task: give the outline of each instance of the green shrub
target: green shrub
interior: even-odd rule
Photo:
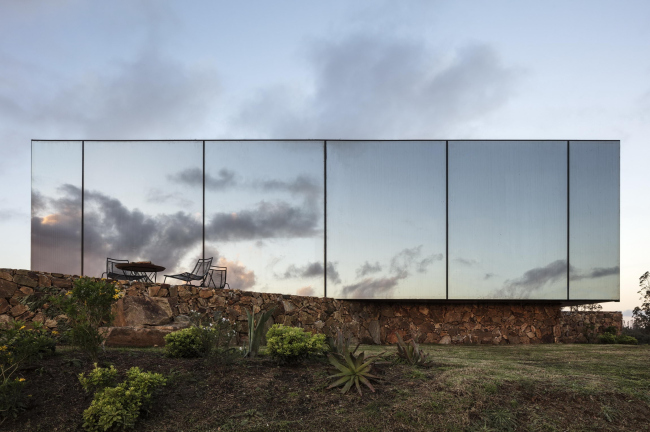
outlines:
[[[637,339],[631,336],[624,335],[620,335],[616,337],[616,343],[621,344],[637,345],[638,343]]]
[[[328,350],[325,334],[313,334],[306,332],[301,328],[295,327],[287,327],[281,324],[274,324],[267,333],[267,352],[273,357],[284,362],[294,362],[310,355],[317,354],[322,354]]]
[[[202,330],[198,327],[193,326],[176,331],[169,334],[164,337],[165,341],[165,349],[167,356],[175,358],[191,358],[200,357],[202,354],[204,349],[201,334]]]
[[[22,321],[15,321],[6,328],[0,328],[0,422],[9,417],[16,417],[20,411],[24,408],[22,392],[26,379],[16,376],[20,368],[41,358],[45,355],[55,351],[55,342],[47,330],[39,323],[33,323],[30,329]]]
[[[49,296],[49,301],[69,318],[69,328],[66,332],[70,342],[89,356],[92,360],[96,361],[105,337],[99,330],[101,326],[111,324],[113,317],[111,310],[112,305],[120,296],[120,290],[115,283],[104,280],[95,280],[87,277],[83,277],[74,281],[72,290],[64,296]]]
[[[602,344],[616,344],[616,337],[614,334],[610,333],[603,333],[605,334],[598,335],[598,342]]]
[[[127,376],[125,381],[114,387],[107,387],[96,392],[89,408],[84,411],[83,416],[84,421],[83,426],[87,431],[106,431],[110,429],[120,429],[133,428],[142,410],[147,409],[153,397],[155,391],[167,382],[161,374],[146,372],[142,372],[137,366],[127,370]]]
[[[82,386],[86,392],[95,392],[104,388],[114,386],[116,382],[117,370],[112,364],[109,368],[102,368],[98,367],[97,363],[94,363],[94,368],[87,376],[83,373],[79,374],[78,378]]]
[[[174,332],[165,336],[165,346],[166,352],[169,357],[180,358],[192,358],[199,357],[220,358],[234,356],[236,349],[229,346],[235,334],[235,330],[228,319],[222,316],[220,312],[215,312],[210,316],[192,311],[190,315],[191,327]]]
[[[619,332],[618,331],[617,327],[613,326],[608,326],[608,327],[604,329],[604,333],[610,333],[615,335]]]

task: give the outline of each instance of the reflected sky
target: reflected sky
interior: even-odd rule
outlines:
[[[407,298],[418,299],[435,298],[442,299],[446,297],[445,254],[445,222],[446,202],[445,193],[445,141],[383,142],[361,141],[328,141],[328,260],[335,262],[341,279],[339,283],[328,283],[328,295],[339,298]]]
[[[452,141],[449,145],[449,299],[506,299],[519,298],[542,299],[566,299],[567,287],[567,145],[566,141],[485,141]]]
[[[620,269],[619,246],[620,242],[619,227],[619,196],[620,184],[619,161],[620,143],[610,141],[594,141],[588,142],[570,141],[570,262],[572,267],[570,297],[577,300],[588,299],[604,299],[619,300],[619,287]]]
[[[324,153],[322,141],[205,141],[205,177],[203,171],[203,142],[85,142],[84,274],[98,277],[105,269],[106,257],[150,261],[166,267],[165,275],[190,270],[199,257],[214,257],[214,264],[228,267],[228,282],[232,288],[290,294],[323,296],[326,266],[328,296],[337,298],[402,299],[445,299],[447,294],[447,264],[449,299],[567,299],[567,141],[450,141],[447,154],[445,141],[329,141],[327,147],[327,266],[324,261]],[[617,299],[619,294],[619,173],[619,142],[571,142],[570,277],[572,299]],[[32,213],[32,269],[80,274],[81,214],[81,142],[33,142]],[[449,222],[446,226],[446,163],[449,167]],[[205,180],[205,222],[203,226],[203,185]]]

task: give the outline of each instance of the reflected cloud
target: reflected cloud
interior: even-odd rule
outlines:
[[[601,268],[602,267],[592,268],[587,274],[581,274],[576,271],[572,266],[571,273],[570,280],[592,279],[620,274],[620,270],[619,266],[613,266],[615,267]]]
[[[147,196],[145,200],[151,203],[163,203],[170,202],[174,203],[178,207],[190,207],[193,203],[192,201],[185,198],[183,194],[177,193],[167,193],[159,189],[154,188],[148,191]]]
[[[313,288],[314,287],[308,286],[304,287],[302,287],[297,290],[296,294],[300,296],[315,296],[315,292]]]
[[[369,274],[376,273],[380,272],[382,270],[382,266],[381,266],[378,261],[373,264],[370,264],[367,260],[363,265],[356,270],[357,279],[358,278],[365,276]]]
[[[520,298],[525,299],[530,298],[531,294],[539,290],[546,285],[566,278],[567,272],[567,264],[566,260],[556,260],[543,267],[538,267],[527,271],[519,278],[512,280],[505,280],[504,287],[494,292],[491,297],[500,298]]]
[[[352,285],[344,286],[342,291],[344,298],[375,298],[379,297],[383,294],[387,294],[395,288],[400,280],[405,278],[409,275],[403,273],[395,276],[380,278],[367,278],[362,281]]]
[[[218,175],[216,178],[206,171],[205,176],[205,189],[214,191],[223,190],[236,185],[235,172],[224,168],[218,171]],[[191,186],[199,187],[203,187],[203,170],[200,168],[189,168],[174,174],[168,175],[167,178],[172,181],[177,182]]]
[[[231,289],[246,290],[256,285],[256,277],[253,270],[248,270],[241,262],[228,260],[223,257],[218,257],[220,258],[216,261],[218,266],[227,267],[227,281]]]
[[[455,258],[454,261],[466,266],[474,266],[478,264],[478,261],[477,261],[473,259]]]
[[[315,262],[313,263],[308,263],[307,265],[299,267],[295,265],[290,265],[282,275],[277,275],[275,276],[282,279],[305,278],[322,277],[324,273],[322,262]],[[340,276],[333,263],[329,261],[327,271],[327,278],[336,284],[341,283]]]

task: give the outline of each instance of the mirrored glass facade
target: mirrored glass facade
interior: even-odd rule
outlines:
[[[449,299],[567,299],[567,141],[518,141],[454,141],[449,144]]]
[[[445,237],[446,211],[446,142],[417,141],[393,142],[336,141],[327,143],[327,168],[328,228],[327,232],[328,260],[336,270],[336,277],[328,279],[328,295],[337,298],[393,299],[442,299],[446,298]]]
[[[78,275],[82,273],[81,269],[82,197],[82,141],[58,141],[56,142],[32,142],[32,199],[31,232],[31,270]]]
[[[229,287],[243,290],[352,299],[416,299],[440,301],[602,301],[619,299],[619,141],[442,141],[190,140],[186,141],[32,141],[32,270],[99,276],[106,270],[106,258],[149,261],[166,268],[157,277],[192,270],[198,258],[213,258],[213,265],[227,267]]]
[[[85,177],[84,200],[84,274],[91,276],[100,276],[106,269],[106,258],[127,259],[131,261],[150,261],[165,268],[164,274],[175,274],[185,271],[191,271],[198,259],[202,257],[202,231],[203,197],[202,186],[203,162],[203,142],[99,142],[85,141],[84,146],[84,167]]]
[[[597,300],[602,299],[619,300],[619,276],[620,270],[619,247],[619,200],[620,180],[619,162],[620,146],[618,142],[606,141],[570,141],[570,241],[569,252],[571,269],[570,276],[570,300]]]
[[[228,283],[231,288],[267,292],[316,296],[324,296],[324,184],[324,141],[206,141],[205,146],[205,253],[221,266],[228,267]]]

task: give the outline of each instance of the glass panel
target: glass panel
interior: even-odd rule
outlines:
[[[85,144],[85,176],[84,269],[87,275],[99,276],[105,271],[107,257],[135,261],[148,261],[166,268],[161,274],[175,274],[181,272],[192,271],[198,259],[202,257],[202,142],[87,142]]]
[[[620,145],[619,141],[570,141],[570,240],[569,247],[571,271],[570,282],[570,300],[619,300],[620,275],[619,242],[620,221],[619,217],[620,199],[619,163]]]
[[[353,142],[337,141],[327,143],[328,260],[333,262],[338,273],[336,280],[328,281],[328,296],[339,298],[393,299],[442,299],[446,297],[445,253],[446,207],[445,188],[446,142]]]
[[[276,293],[322,296],[324,292],[323,269],[324,226],[323,141],[213,141],[206,143],[206,256],[214,256],[220,265],[228,267],[228,282],[231,288]]]
[[[34,141],[32,145],[32,209],[31,232],[31,270],[80,275],[81,271],[81,193],[82,171],[82,145],[81,141],[67,142],[56,142]]]
[[[449,141],[449,299],[567,299],[567,142],[539,141]]]

